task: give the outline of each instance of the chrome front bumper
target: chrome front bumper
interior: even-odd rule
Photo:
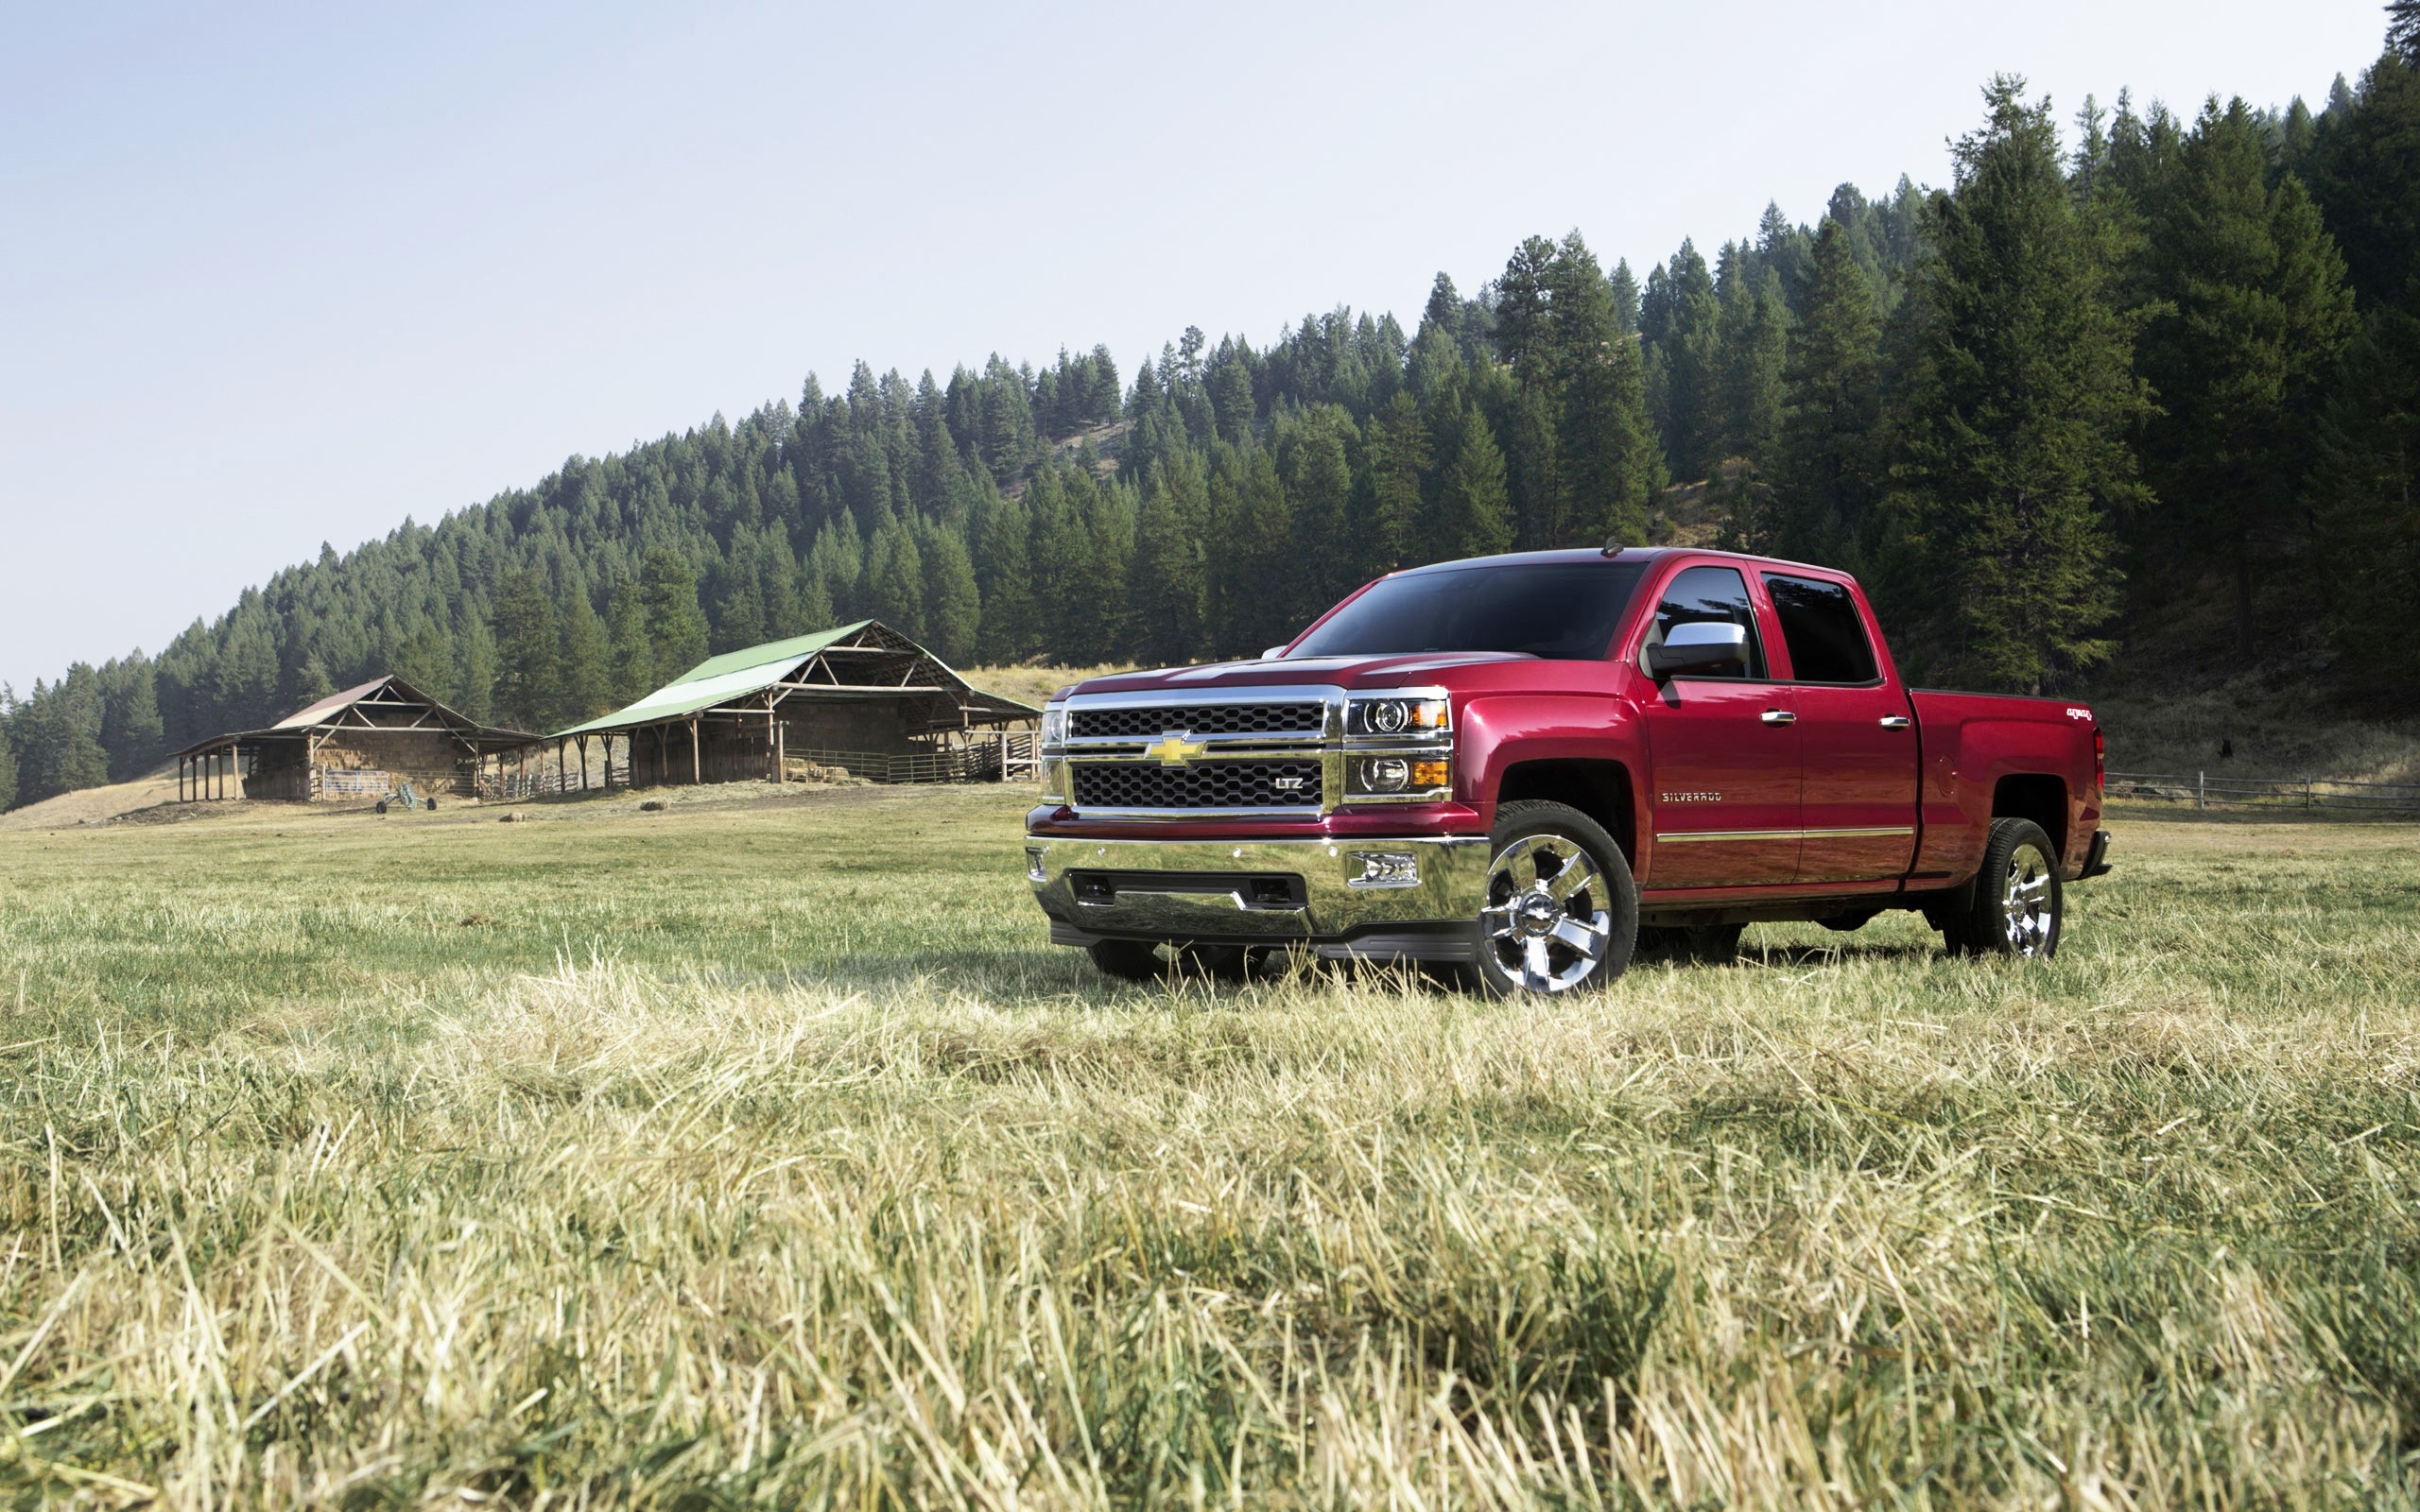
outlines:
[[[1486,839],[1476,837],[1243,841],[1086,840],[1028,835],[1026,846],[1028,879],[1060,943],[1085,945],[1103,937],[1275,945],[1304,942],[1323,956],[1409,956],[1436,959],[1467,959],[1474,947],[1489,857]]]

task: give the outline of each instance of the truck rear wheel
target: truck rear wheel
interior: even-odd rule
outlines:
[[[2064,914],[2063,889],[2054,848],[2044,830],[2031,820],[2004,816],[1992,821],[1971,908],[1943,919],[1943,932],[1949,949],[1960,954],[2006,955],[2023,958],[2050,958],[2058,949]]]
[[[1612,837],[1587,815],[1560,803],[1528,800],[1500,804],[1491,840],[1492,857],[1479,920],[1478,977],[1490,995],[1530,992],[1551,995],[1598,987],[1621,975],[1631,958],[1637,933],[1637,891],[1625,858]]]

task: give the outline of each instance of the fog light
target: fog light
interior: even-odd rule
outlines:
[[[1403,852],[1379,852],[1355,851],[1349,853],[1348,860],[1358,868],[1357,874],[1348,877],[1348,885],[1357,888],[1385,888],[1412,887],[1420,885],[1416,854]]]
[[[1369,791],[1375,793],[1397,793],[1406,790],[1411,782],[1412,764],[1403,757],[1379,757],[1366,760],[1363,764],[1363,785]]]
[[[1048,880],[1044,862],[1045,850],[1037,847],[1027,847],[1026,850],[1028,881],[1038,884],[1045,883]]]

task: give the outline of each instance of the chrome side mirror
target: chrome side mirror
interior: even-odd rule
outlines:
[[[1283,659],[1288,648],[1285,644],[1266,648],[1260,655],[1260,660],[1270,661]]]
[[[1747,631],[1741,625],[1724,622],[1692,622],[1674,627],[1660,644],[1648,649],[1648,671],[1659,680],[1679,675],[1711,672],[1733,666],[1744,667],[1747,662]]]

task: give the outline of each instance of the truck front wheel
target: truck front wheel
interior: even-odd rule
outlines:
[[[2031,820],[2002,816],[1992,822],[1971,908],[1943,919],[1943,931],[1948,947],[1959,954],[2009,955],[2023,958],[2048,958],[2056,954],[2064,917],[2063,890],[2053,846],[2045,832]]]
[[[1579,810],[1548,801],[1524,800],[1500,804],[1491,840],[1491,861],[1479,922],[1478,973],[1483,988],[1495,995],[1527,992],[1556,994],[1600,986],[1622,974],[1632,955],[1637,932],[1637,891],[1620,849],[1601,827]]]
[[[1103,939],[1093,942],[1088,952],[1097,968],[1108,975],[1126,981],[1150,982],[1177,974],[1187,974],[1225,981],[1242,981],[1249,977],[1253,958],[1247,947],[1236,945],[1191,945],[1169,941],[1172,960],[1160,955],[1161,943],[1148,940]]]

